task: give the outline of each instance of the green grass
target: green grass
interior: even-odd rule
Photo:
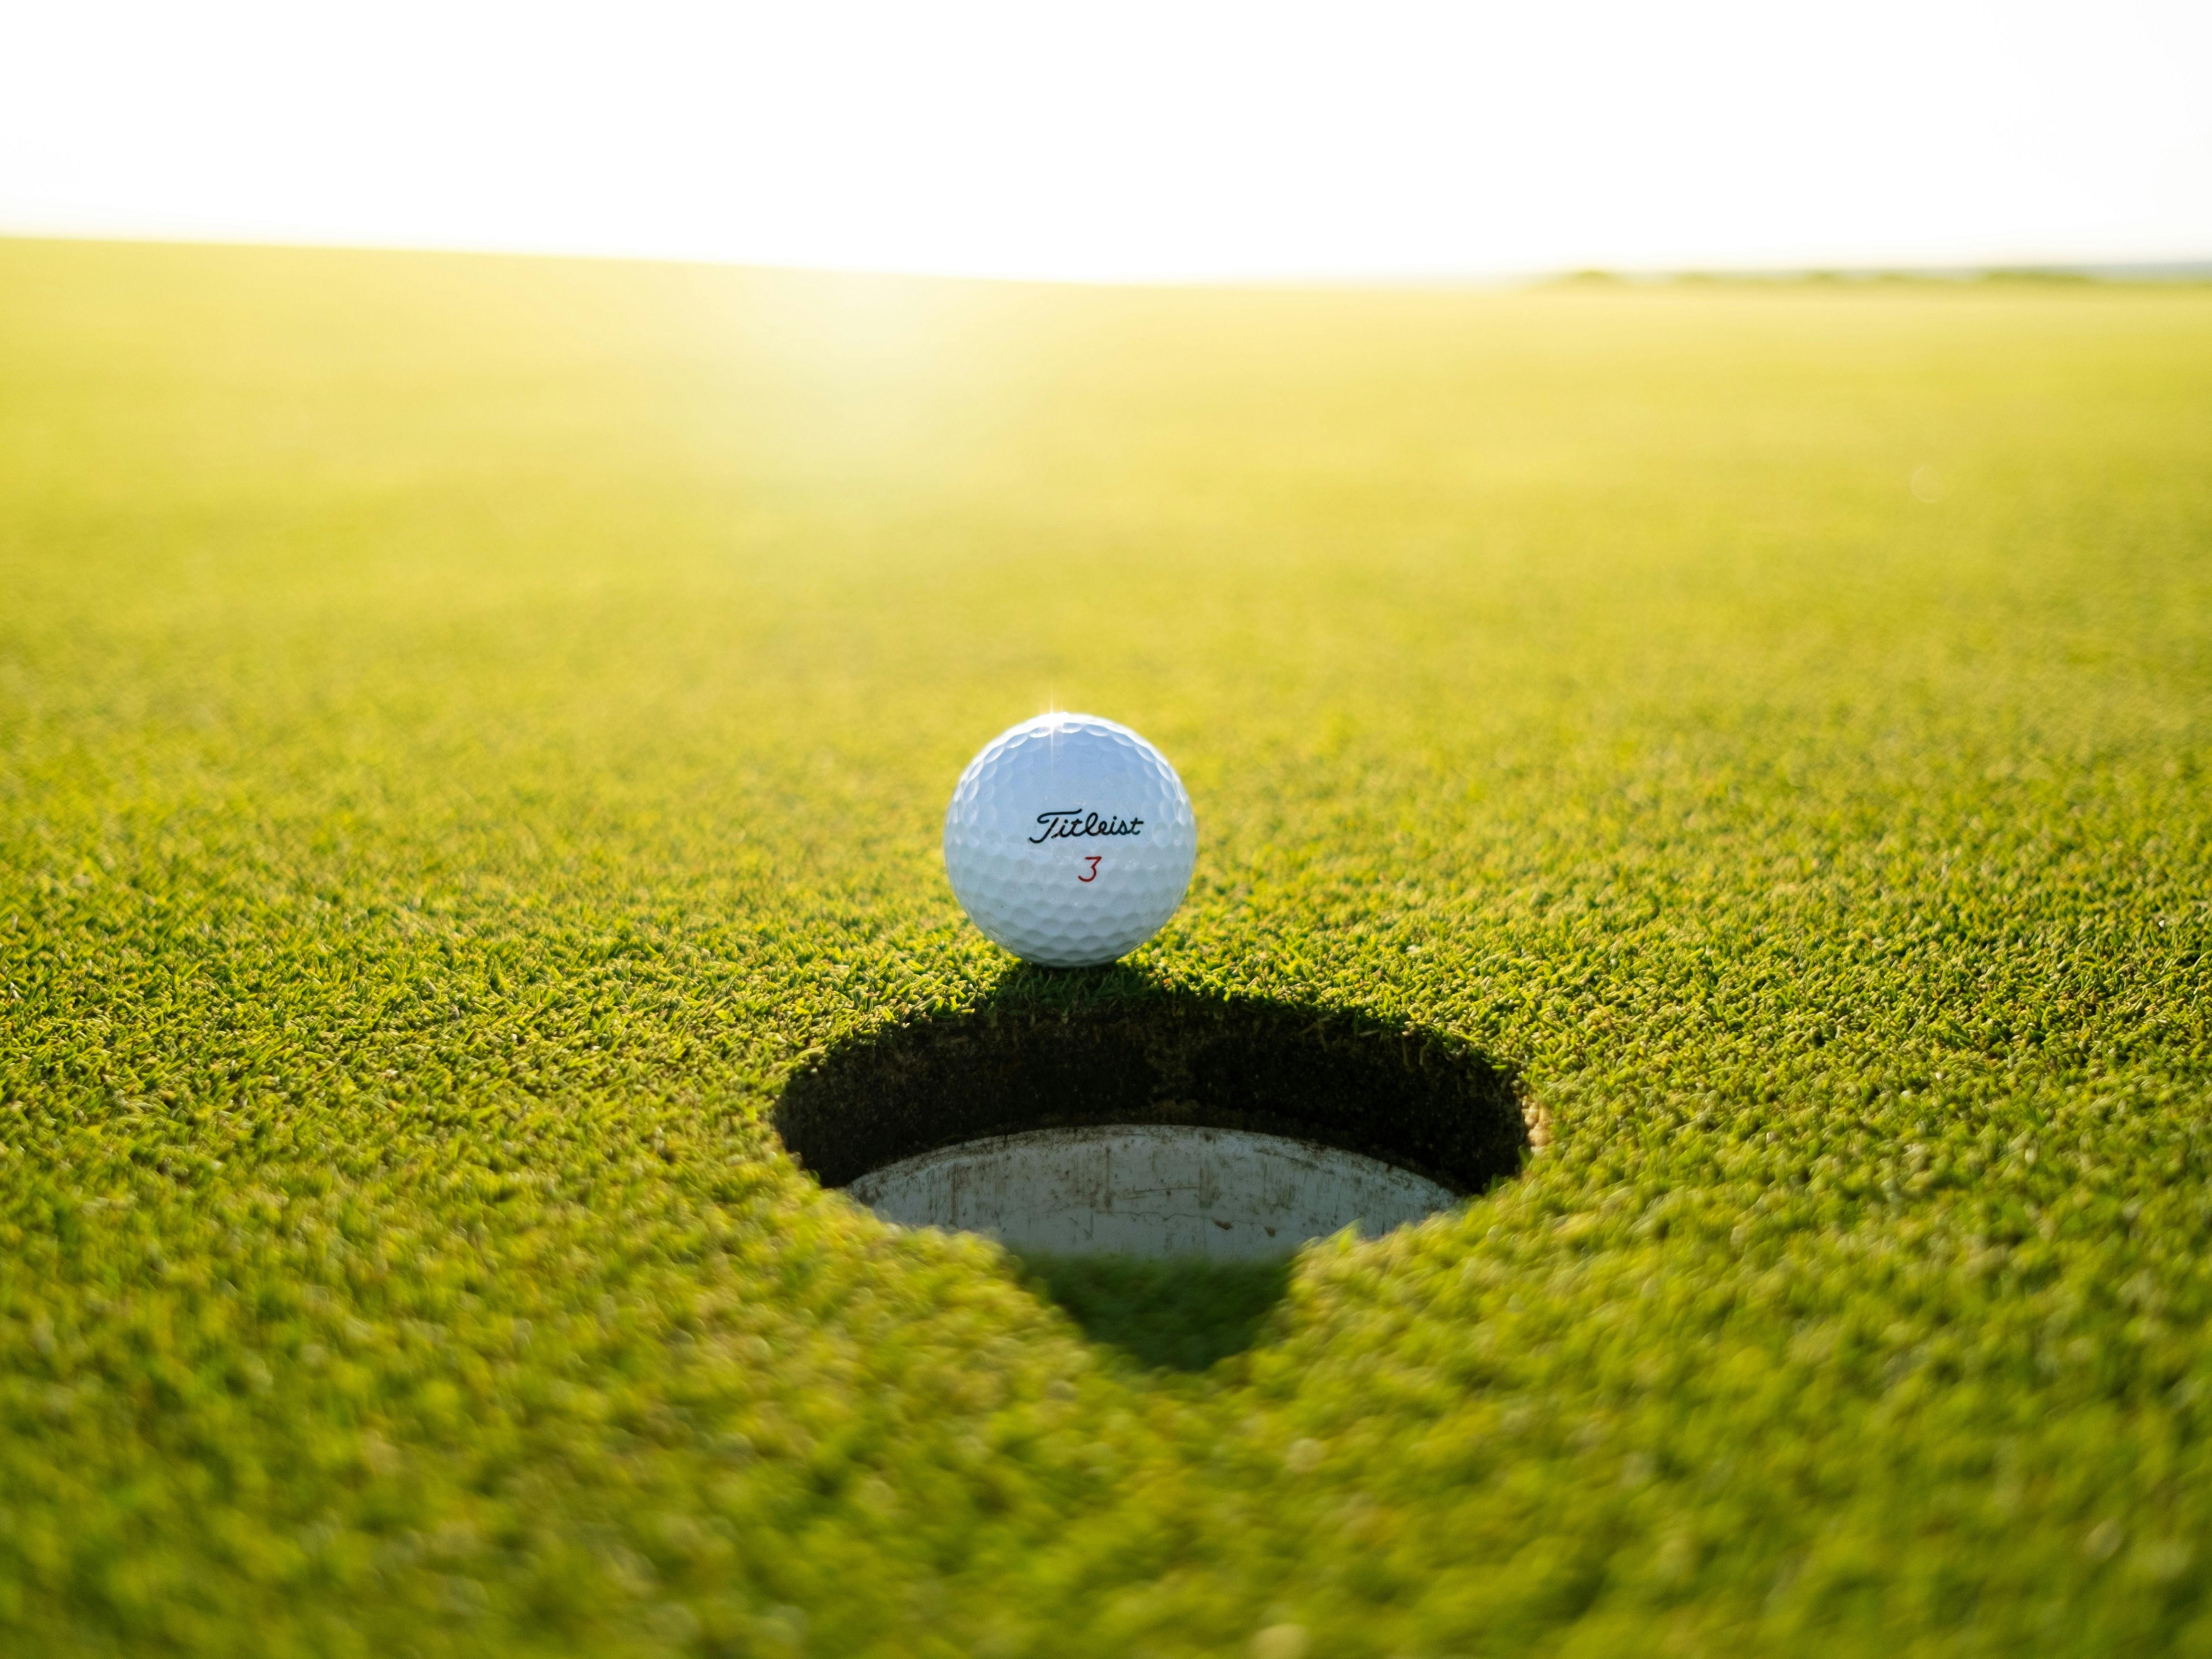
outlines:
[[[1240,1655],[1262,1626],[1304,1626],[1312,1656],[2175,1653],[2212,1645],[2212,293],[1960,285],[1559,289],[1516,296],[1053,290],[556,262],[0,243],[0,1647],[50,1655]],[[1522,1177],[1419,1230],[1305,1253],[1257,1342],[1202,1373],[1146,1368],[1098,1344],[985,1243],[884,1228],[783,1159],[765,1121],[791,1070],[836,1042],[992,999],[1261,998],[1440,1031],[1513,1067],[1552,1130]],[[984,738],[1051,702],[1133,724],[1182,769],[1203,831],[1191,900],[1158,939],[1107,975],[1024,978],[961,921],[934,851],[950,782]]]

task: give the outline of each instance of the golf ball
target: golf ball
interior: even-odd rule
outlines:
[[[963,772],[946,811],[943,849],[948,875],[958,902],[984,935],[1025,961],[1052,967],[1086,966],[1113,961],[1152,937],[1177,908],[1188,886],[1196,853],[1196,825],[1188,794],[1171,764],[1138,733],[1112,721],[1085,714],[1054,713],[1018,724],[988,743]]]

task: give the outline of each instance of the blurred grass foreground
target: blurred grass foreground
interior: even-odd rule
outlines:
[[[0,1647],[27,1655],[1289,1655],[2200,1652],[2212,1644],[2212,1251],[2207,745],[2212,708],[2212,291],[2100,286],[1581,285],[1518,295],[1091,290],[556,261],[0,242]],[[1323,1244],[1149,1349],[1112,1322],[1181,1288],[1041,1276],[981,1240],[885,1227],[792,1164],[769,1126],[783,1082],[834,1044],[982,1008],[1070,1020],[1173,1005],[1264,1004],[1467,1047],[1512,1070],[1542,1133],[1521,1175],[1418,1229]],[[937,864],[939,817],[958,767],[997,730],[1053,702],[1126,720],[1162,744],[1192,786],[1203,840],[1190,902],[1156,941],[1109,972],[1022,974],[962,922]]]

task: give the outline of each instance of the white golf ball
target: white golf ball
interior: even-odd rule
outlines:
[[[1025,961],[1053,967],[1087,966],[1113,961],[1152,937],[1177,908],[1189,884],[1196,852],[1196,825],[1188,792],[1170,763],[1138,733],[1110,720],[1079,714],[1048,714],[1015,726],[988,744],[963,772],[947,810],[942,849],[950,881],[963,908],[987,937]]]

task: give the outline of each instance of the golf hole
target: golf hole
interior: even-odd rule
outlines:
[[[883,1218],[907,1224],[988,1232],[1018,1251],[1253,1260],[1279,1255],[1351,1224],[1374,1232],[1449,1207],[1459,1195],[1437,1182],[1366,1156],[1288,1137],[1182,1124],[1134,1124],[1044,1129],[971,1141],[894,1163],[854,1180],[849,1192]]]
[[[1068,995],[1060,1007],[1010,997],[969,1015],[871,1033],[840,1045],[791,1079],[774,1120],[789,1152],[826,1186],[844,1188],[889,1222],[988,1233],[1022,1255],[1256,1261],[1287,1256],[1304,1243],[1353,1226],[1371,1236],[1449,1206],[1518,1170],[1529,1141],[1519,1095],[1510,1073],[1470,1047],[1438,1033],[1387,1028],[1357,1017],[1273,1002],[1211,1000],[1164,994],[1106,995],[1121,974],[1056,975],[1026,988]]]

